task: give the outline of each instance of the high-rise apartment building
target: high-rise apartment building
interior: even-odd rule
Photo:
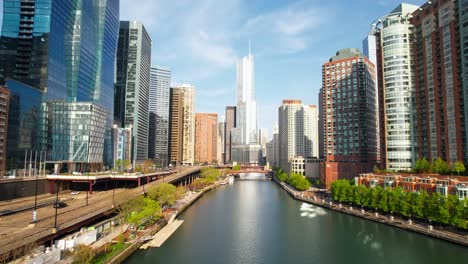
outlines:
[[[318,122],[316,106],[303,105],[301,100],[283,100],[282,104],[279,108],[278,116],[279,130],[278,136],[279,144],[279,165],[284,170],[290,172],[290,161],[292,158],[300,156],[309,158],[318,156]],[[317,150],[314,155],[314,149]]]
[[[378,164],[379,157],[377,152],[379,139],[376,133],[378,124],[378,110],[376,109],[375,70],[373,63],[356,49],[344,49],[337,52],[338,53],[322,66],[322,87],[320,92],[321,100],[320,114],[323,130],[323,141],[325,161],[322,165],[322,178],[326,186],[330,186],[331,182],[339,178],[351,178],[363,172],[372,171],[374,165]]]
[[[169,68],[157,67],[155,68],[151,68],[151,76],[149,98],[149,122],[148,145],[148,157],[154,160],[156,164],[160,165],[164,167],[168,165],[168,144],[169,122],[169,103],[170,93],[171,73]]]
[[[212,163],[217,161],[218,135],[218,115],[215,113],[195,113],[195,163]]]
[[[172,87],[170,91],[169,134],[169,163],[176,165],[193,165],[195,160],[195,153],[194,155],[195,146],[195,91],[193,86],[185,84],[176,87]]]
[[[12,96],[11,108],[16,115],[14,119],[23,118],[9,127],[7,153],[7,157],[12,168],[22,166],[25,150],[47,150],[47,125],[45,103],[50,101],[71,103],[86,102],[104,107],[106,132],[103,147],[103,161],[108,165],[112,163],[112,148],[111,135],[114,105],[113,99],[114,89],[114,64],[117,41],[119,14],[119,0],[87,1],[74,2],[69,0],[44,2],[22,0],[4,0],[2,31],[0,41],[0,84],[7,82]],[[48,161],[54,161],[51,156],[62,156],[48,150]],[[74,162],[72,159],[65,162]]]
[[[463,100],[464,110],[464,133],[464,159],[465,164],[468,160],[468,97],[468,0],[458,0],[459,26],[459,31],[460,47],[461,75]]]
[[[227,106],[226,108],[225,119],[226,117],[225,124],[225,130],[224,128],[225,136],[224,134],[225,140],[225,158],[224,163],[229,163],[233,160],[231,160],[232,154],[231,156],[232,150],[232,131],[236,126],[236,106]]]
[[[436,0],[428,2],[413,13],[410,21],[414,28],[414,35],[412,43],[412,58],[414,66],[414,80],[417,117],[414,127],[416,138],[417,151],[414,158],[425,157],[430,160],[435,159],[439,157],[451,163],[465,158],[465,151],[464,147],[466,143],[464,127],[464,110],[463,91],[461,79],[461,63],[459,49],[459,21],[457,1],[452,0],[444,1]]]
[[[225,160],[225,122],[219,122],[218,125],[218,141],[219,139],[218,146],[218,152],[217,150],[218,157],[217,159],[219,164],[224,164]]]
[[[4,176],[6,157],[6,146],[7,140],[8,120],[9,109],[10,97],[10,91],[4,87],[0,87],[0,176]]]
[[[134,21],[120,21],[116,67],[115,106],[115,122],[122,127],[133,127],[132,135],[134,136],[132,155],[132,160],[146,160],[148,157],[149,104],[150,77],[151,59],[151,40],[145,28],[142,23]]]
[[[385,151],[387,169],[392,170],[407,170],[411,169],[414,160],[415,144],[414,128],[416,128],[414,122],[415,109],[413,109],[414,88],[412,66],[411,46],[410,43],[412,38],[413,28],[410,22],[411,15],[418,7],[413,5],[405,4],[401,4],[389,14],[380,19],[379,25],[380,31],[382,54],[382,67],[378,70],[383,72],[383,94],[381,95],[384,99],[385,127],[386,150]]]
[[[237,90],[236,127],[231,130],[232,141],[231,150],[231,160],[241,163],[258,163],[261,158],[261,148],[258,142],[257,110],[257,106],[254,97],[254,59],[249,51],[249,55],[244,57],[237,62]]]
[[[386,168],[386,147],[385,106],[384,87],[383,83],[382,58],[381,33],[381,25],[379,20],[378,20],[372,24],[371,30],[363,41],[363,55],[365,56],[374,64],[375,68],[376,92],[378,100],[376,101],[377,105],[378,112],[379,122],[377,133],[379,136],[379,141],[378,152],[380,156],[380,168]]]

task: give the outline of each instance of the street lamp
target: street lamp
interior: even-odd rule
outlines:
[[[86,206],[88,206],[88,195],[90,186],[89,177],[89,171],[87,176],[88,180],[87,183],[88,187],[87,185],[86,196]]]
[[[113,198],[112,196],[113,204],[112,206],[114,209],[115,205],[115,187],[116,189],[115,180],[115,170],[113,173]]]
[[[58,186],[58,182],[57,180],[56,187],[56,193],[55,208],[55,221],[54,226],[57,230],[57,224],[58,208],[59,207],[58,200],[58,192],[59,194]]]
[[[37,221],[37,203],[38,185],[38,173],[36,173],[35,190],[35,201],[33,215],[33,221],[31,222],[36,223]],[[42,151],[40,151],[40,158],[39,165],[41,166],[42,155]],[[37,150],[36,153],[37,155]]]

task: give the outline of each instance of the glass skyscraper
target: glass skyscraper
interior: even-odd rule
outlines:
[[[132,127],[133,143],[132,160],[146,160],[148,157],[148,139],[149,117],[149,100],[150,80],[151,58],[151,40],[145,28],[142,23],[134,21],[120,21],[116,67],[117,66],[116,72],[115,101],[115,121],[122,127]]]
[[[49,0],[4,0],[4,12],[0,42],[0,84],[4,84],[8,78],[20,82],[10,87],[13,93],[26,96],[30,93],[42,92],[42,105],[41,109],[45,109],[46,102],[55,101],[68,103],[81,102],[87,102],[104,107],[106,115],[106,125],[103,163],[112,164],[112,149],[111,133],[113,118],[114,103],[113,99],[114,89],[114,65],[119,25],[119,0],[95,0],[79,1],[63,0],[59,1]],[[8,133],[9,141],[17,141],[20,133]],[[63,155],[49,152],[50,157]],[[29,149],[20,147],[19,152]],[[34,147],[44,149],[45,145]],[[49,146],[52,150],[59,149]]]
[[[171,72],[169,68],[157,67],[155,68],[151,68],[151,76],[149,96],[149,115],[148,152],[148,157],[154,160],[158,165],[164,166],[168,166],[168,147],[169,113],[170,88],[171,78]]]

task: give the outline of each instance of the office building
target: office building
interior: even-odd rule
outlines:
[[[61,102],[47,102],[47,112],[49,123],[49,136],[48,141],[51,153],[50,157],[55,166],[55,171],[66,171],[70,172],[79,171],[98,171],[102,169],[103,159],[103,147],[106,131],[106,108],[92,103],[82,102],[71,103]]]
[[[8,140],[7,153],[8,164],[13,168],[20,168],[26,150],[47,150],[47,134],[46,105],[49,101],[70,103],[83,102],[104,106],[106,132],[103,147],[104,162],[108,165],[112,163],[111,134],[113,116],[114,72],[114,64],[117,41],[119,14],[119,0],[73,2],[69,1],[51,1],[47,3],[23,0],[19,1],[5,0],[2,30],[0,38],[0,84],[8,83],[12,98],[10,107],[16,115],[15,120],[19,116],[24,119],[15,121],[13,126],[9,126]],[[48,150],[49,162],[53,156],[61,156]]]
[[[132,128],[121,128],[114,124],[113,129],[113,140],[114,158],[113,156],[114,162],[114,166],[117,167],[120,162],[126,161],[127,163],[131,163],[132,140]]]
[[[186,84],[174,87],[172,87],[170,91],[169,136],[169,163],[175,165],[193,165],[195,160],[194,152],[195,148],[195,91],[193,86]]]
[[[151,68],[151,76],[149,98],[149,124],[148,147],[148,157],[154,160],[156,164],[164,167],[168,165],[168,143],[169,121],[169,100],[170,94],[171,72],[169,68],[157,67],[155,68]]]
[[[0,87],[0,176],[4,176],[5,174],[6,150],[7,152],[6,145],[7,141],[8,119],[9,111],[10,95],[10,91],[5,87]]]
[[[236,114],[236,106],[227,106],[225,116],[226,116],[224,133],[225,131],[225,148],[224,146],[225,152],[225,158],[224,163],[229,164],[227,163],[231,163],[232,151],[232,129],[236,127],[236,121],[237,123]]]
[[[338,53],[322,66],[322,87],[320,92],[321,100],[320,113],[323,130],[324,160],[321,177],[326,186],[330,187],[331,182],[339,178],[347,178],[351,179],[360,173],[372,171],[373,167],[378,164],[379,157],[378,150],[379,139],[376,133],[378,124],[378,112],[376,108],[375,75],[375,68],[368,58],[364,57],[358,49],[344,49],[337,52]]]
[[[215,113],[195,113],[195,163],[212,163],[217,162],[218,134],[218,115]]]
[[[133,143],[132,158],[136,162],[148,159],[149,108],[150,73],[151,63],[151,49],[152,45],[151,40],[145,28],[142,23],[134,21],[121,21],[119,33],[116,67],[115,104],[115,123],[122,127],[130,127],[134,128],[132,134],[134,139]]]

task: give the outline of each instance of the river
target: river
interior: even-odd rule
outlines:
[[[128,264],[157,263],[284,263],[358,263],[362,264],[373,263],[468,263],[468,249],[454,244],[380,224],[302,203],[292,199],[272,181],[237,181],[232,185],[222,186],[206,194],[178,217],[185,221],[174,235],[165,242],[162,247],[138,251],[124,262]]]

